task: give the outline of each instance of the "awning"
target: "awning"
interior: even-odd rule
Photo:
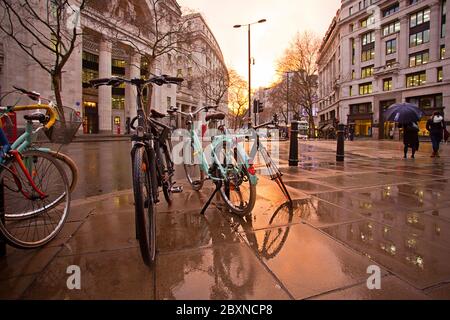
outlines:
[[[331,129],[332,128],[333,128],[335,127],[331,124],[329,124],[325,126],[322,130],[323,131],[327,131]]]

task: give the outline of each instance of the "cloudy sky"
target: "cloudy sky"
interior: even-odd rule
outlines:
[[[246,79],[248,78],[247,49],[247,29],[234,29],[232,25],[250,23],[264,18],[268,19],[266,23],[252,26],[252,55],[257,62],[252,68],[252,83],[253,87],[267,86],[271,84],[275,77],[276,62],[297,32],[305,30],[313,30],[321,37],[323,36],[340,6],[340,0],[205,0],[177,0],[180,5],[201,13],[205,18],[221,47],[228,66],[235,69]]]

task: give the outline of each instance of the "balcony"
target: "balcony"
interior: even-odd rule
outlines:
[[[374,70],[373,75],[377,77],[378,76],[382,76],[392,74],[398,74],[400,70],[400,62],[399,64],[398,62],[391,65],[388,65],[379,67],[375,67]]]

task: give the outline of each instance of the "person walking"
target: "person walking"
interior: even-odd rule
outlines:
[[[418,123],[412,122],[411,123],[405,124],[398,126],[401,128],[403,128],[404,132],[403,136],[404,148],[404,159],[407,159],[408,155],[408,151],[410,147],[412,150],[412,154],[411,158],[415,160],[415,155],[416,153],[419,149],[419,128],[417,124]]]
[[[430,132],[431,141],[432,141],[433,152],[431,156],[433,158],[437,157],[439,158],[440,145],[444,137],[444,132],[446,129],[446,127],[444,119],[440,112],[435,112],[431,118],[427,121],[426,129]]]

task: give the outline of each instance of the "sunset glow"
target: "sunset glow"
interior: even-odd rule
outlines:
[[[323,0],[319,1],[299,0],[247,0],[243,1],[237,0],[230,0],[225,3],[217,0],[178,0],[179,4],[183,7],[190,8],[203,14],[219,43],[223,52],[227,66],[235,69],[248,81],[247,42],[247,28],[234,29],[232,25],[250,23],[265,18],[268,22],[252,26],[251,32],[252,44],[252,55],[255,60],[255,64],[252,68],[252,87],[266,87],[276,80],[276,61],[283,53],[290,41],[297,32],[307,30],[312,30],[322,37],[325,33],[330,23],[340,6],[340,0]]]

